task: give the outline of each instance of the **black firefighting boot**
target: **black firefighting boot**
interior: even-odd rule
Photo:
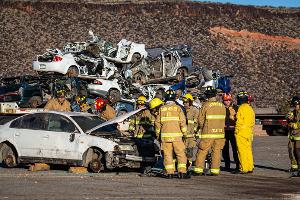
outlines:
[[[190,173],[185,173],[179,172],[178,174],[178,178],[181,179],[187,179],[191,178],[191,177]]]

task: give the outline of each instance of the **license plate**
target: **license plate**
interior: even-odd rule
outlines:
[[[46,65],[44,64],[40,64],[40,69],[46,69]]]

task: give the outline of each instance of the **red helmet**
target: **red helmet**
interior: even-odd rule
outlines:
[[[248,100],[249,102],[253,102],[254,100],[252,95],[248,95]]]
[[[96,98],[95,101],[95,108],[96,110],[100,110],[104,108],[107,104],[108,103],[107,100],[100,98]]]
[[[222,100],[225,101],[231,101],[232,99],[232,98],[231,94],[227,93],[224,93],[222,96]]]

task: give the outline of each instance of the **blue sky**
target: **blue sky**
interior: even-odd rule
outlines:
[[[213,2],[228,3],[245,5],[249,5],[264,6],[270,6],[277,7],[281,6],[286,7],[300,7],[300,0],[208,0],[206,1]],[[205,1],[203,0],[195,0],[198,1]]]

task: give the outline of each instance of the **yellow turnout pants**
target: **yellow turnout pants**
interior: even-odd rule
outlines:
[[[175,141],[173,142],[163,142],[162,144],[164,155],[164,165],[167,172],[167,174],[174,174],[175,168],[173,161],[173,152],[175,153],[178,163],[177,167],[178,171],[179,172],[186,173],[186,167],[187,159],[185,153],[185,146],[183,142],[184,141]]]
[[[212,159],[211,168],[210,170],[212,174],[219,174],[220,172],[221,152],[221,151],[223,148],[225,143],[225,139],[201,139],[199,144],[199,148],[197,153],[194,171],[196,173],[203,173],[204,171],[204,163],[209,150],[211,149],[212,153]]]
[[[242,172],[246,172],[253,171],[254,167],[254,164],[252,150],[252,143],[253,139],[252,135],[249,137],[240,136],[235,134],[237,146],[238,155],[240,163],[239,170]]]

